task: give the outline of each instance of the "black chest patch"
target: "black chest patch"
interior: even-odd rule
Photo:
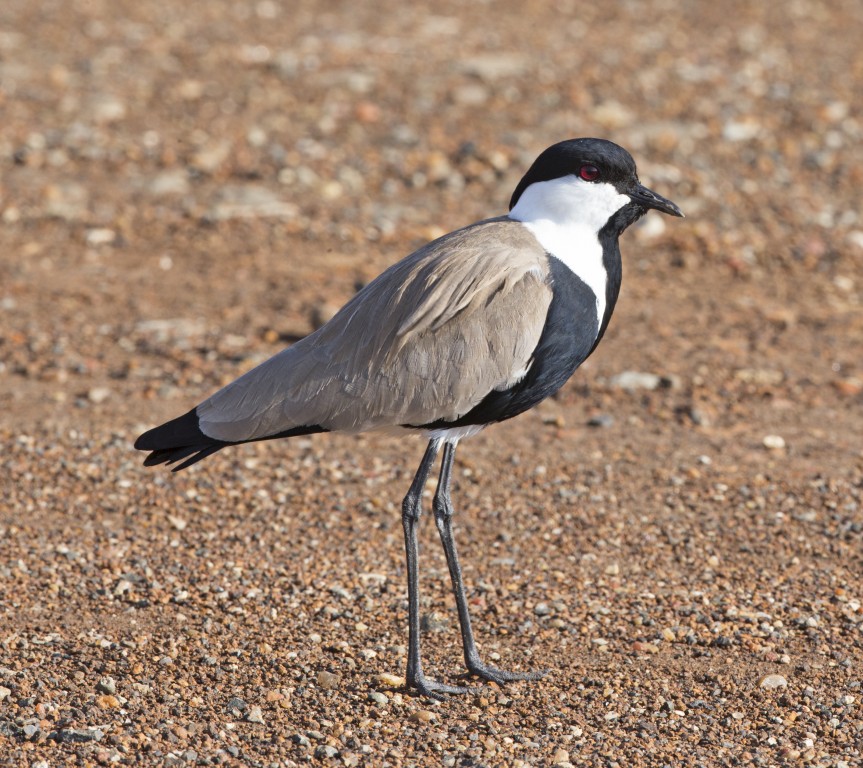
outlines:
[[[425,425],[411,425],[427,429],[440,429],[497,422],[517,416],[557,392],[592,351],[598,338],[601,320],[597,315],[596,297],[592,289],[557,258],[548,256],[553,288],[553,296],[540,339],[533,353],[530,367],[525,377],[507,390],[489,392],[481,402],[467,413],[453,421],[439,420]]]

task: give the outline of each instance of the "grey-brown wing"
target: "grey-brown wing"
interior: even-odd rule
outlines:
[[[495,218],[447,235],[394,265],[356,295],[325,326],[236,380],[197,407],[201,430],[210,437],[231,442],[258,439],[302,426],[316,425],[331,431],[355,432],[409,424],[417,425],[458,418],[479,403],[490,391],[506,389],[524,376],[542,332],[551,297],[546,256],[541,246],[519,223]]]

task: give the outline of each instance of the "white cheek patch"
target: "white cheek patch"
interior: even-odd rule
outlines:
[[[613,185],[606,183],[587,182],[574,175],[531,184],[521,195],[516,205],[510,212],[509,217],[526,223],[541,220],[549,220],[561,225],[582,225],[597,233],[607,222],[611,216],[631,200],[628,196],[620,193]]]
[[[595,293],[598,320],[601,324],[605,311],[607,278],[598,234],[612,215],[631,201],[629,197],[618,192],[611,184],[586,182],[572,175],[547,181],[534,183],[523,192],[516,205],[510,212],[509,217],[522,222],[534,235],[545,250],[561,261]]]

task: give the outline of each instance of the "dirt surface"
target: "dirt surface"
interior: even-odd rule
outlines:
[[[859,204],[863,181],[863,6],[858,2],[435,3],[432,13],[401,3],[74,0],[38,3],[4,0],[0,14],[0,764],[32,768],[61,765],[332,765],[855,766],[863,762],[863,221]],[[140,431],[185,411],[211,391],[325,320],[358,286],[432,236],[504,210],[514,185],[540,149],[579,134],[607,137],[631,149],[646,183],[682,205],[685,221],[651,215],[623,237],[624,286],[609,332],[598,351],[553,401],[461,444],[456,471],[457,529],[481,651],[501,667],[549,669],[547,678],[433,703],[403,691],[407,608],[399,504],[423,451],[419,439],[323,436],[225,451],[182,475],[144,469],[130,443]],[[426,670],[454,682],[463,669],[453,603],[434,526],[426,519],[421,536]]]

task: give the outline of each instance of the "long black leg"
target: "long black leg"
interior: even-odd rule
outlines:
[[[442,698],[442,693],[460,693],[469,690],[465,688],[446,685],[427,678],[423,675],[420,652],[420,621],[419,610],[417,525],[422,513],[422,493],[430,471],[440,447],[440,440],[432,439],[429,443],[409,490],[403,501],[402,510],[408,577],[409,631],[408,657],[406,679],[407,685],[432,698]]]
[[[436,523],[446,556],[459,617],[466,666],[470,672],[484,679],[500,684],[511,681],[524,680],[536,680],[548,673],[544,671],[520,673],[506,671],[484,664],[480,658],[475,642],[463,580],[452,529],[451,521],[454,511],[450,496],[451,475],[455,452],[455,443],[447,442],[444,447],[440,476],[433,502],[433,509]]]

